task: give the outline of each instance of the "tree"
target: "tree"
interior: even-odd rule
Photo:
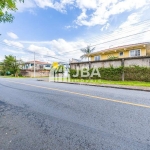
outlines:
[[[3,63],[1,61],[0,64],[0,76],[2,73]]]
[[[11,55],[7,56],[5,56],[5,58],[3,62],[3,64],[2,71],[3,71],[5,75],[10,74],[14,74],[16,78],[17,75],[18,76],[19,73],[21,68],[23,65],[23,61],[21,60],[16,60],[16,57],[15,57]]]
[[[111,56],[107,59],[110,60],[114,60],[118,58],[119,57]]]
[[[89,56],[95,49],[95,47],[91,49],[91,48],[92,47],[88,46],[85,48],[81,49],[81,52],[85,53],[80,57],[81,59],[86,58],[88,58],[89,66],[90,69],[90,65]]]
[[[17,9],[16,4],[17,2],[17,0],[0,0],[0,24],[2,22],[6,23],[4,22],[12,22],[14,18],[14,16],[10,13],[7,11],[16,11]],[[18,1],[23,2],[25,1],[23,0],[18,0]]]
[[[85,53],[80,57],[81,59],[86,58],[88,58],[88,62],[89,60],[89,54],[91,54],[95,49],[95,47],[91,49],[91,48],[92,47],[88,46],[85,48],[81,49],[81,52]]]

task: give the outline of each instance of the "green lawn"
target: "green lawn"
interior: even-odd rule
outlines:
[[[93,80],[91,79],[87,80],[89,79],[85,80],[75,79],[71,79],[70,82],[86,83],[97,84],[105,84],[120,85],[135,86],[137,86],[150,87],[150,82],[146,82],[134,81],[115,81],[101,80]]]
[[[33,77],[23,77],[25,76],[20,77],[8,76],[0,76],[2,78],[18,78],[16,79],[23,78],[35,78]],[[43,77],[34,77],[37,78],[48,78],[50,77],[46,77],[42,76]]]
[[[0,76],[2,78],[29,78],[27,77],[20,77],[8,76]]]
[[[62,78],[58,78],[61,79],[58,81],[71,82],[83,83],[96,84],[106,84],[115,85],[119,85],[134,86],[139,86],[146,87],[150,87],[150,82],[146,82],[134,81],[114,81],[104,80],[98,79],[100,80],[86,79],[87,80],[79,79],[71,79],[70,81],[65,78],[64,77],[62,81]],[[27,77],[20,77],[4,76],[0,76],[0,77],[7,78],[29,78]],[[55,79],[56,83],[57,81],[57,76]],[[52,80],[54,80],[53,77]],[[49,77],[44,77],[47,78]]]

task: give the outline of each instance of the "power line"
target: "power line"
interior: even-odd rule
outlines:
[[[150,30],[148,30],[134,34],[126,36],[112,40],[103,42],[93,45],[90,46],[92,47],[97,46],[98,45],[107,43],[122,39],[137,35],[150,31]],[[0,42],[1,44],[5,45],[10,46],[21,49],[21,50],[24,49],[24,51],[30,53],[34,53],[24,48],[17,46],[11,45],[13,44],[9,45],[8,43]],[[56,59],[63,60],[59,58],[52,56],[44,55],[42,56],[49,57]],[[76,50],[65,52],[61,54],[66,54],[71,52],[80,50],[81,49],[76,49]],[[37,53],[35,53],[39,55],[41,54]],[[63,61],[65,61],[64,59]]]
[[[97,46],[98,45],[107,43],[111,42],[122,39],[126,38],[137,35],[145,33],[150,31],[150,30],[148,30],[134,34],[126,36],[112,40],[103,42],[93,45],[89,46],[92,47]],[[83,48],[81,48],[79,49],[77,49],[72,51],[64,52],[63,54],[69,53],[72,52],[77,51],[81,49]],[[86,48],[85,46],[84,48]]]
[[[137,35],[144,33],[149,32],[150,30],[145,30],[147,31],[140,32],[132,35],[121,37],[123,38],[119,38],[105,42],[104,42],[97,44],[96,44],[92,46],[97,46],[98,45],[107,43],[111,42],[122,39],[126,38]]]
[[[143,36],[141,35],[143,32],[141,33],[137,33],[140,35],[137,37],[132,38],[132,41],[134,41],[141,38]],[[61,59],[57,57],[57,58],[52,56],[44,55],[43,54],[44,58],[45,58],[49,57],[63,61],[61,60],[63,59]],[[2,43],[2,44],[10,47],[11,46],[5,43]],[[27,51],[28,53],[32,53],[32,54],[35,52]],[[124,39],[125,37],[121,38],[118,38],[117,41],[118,39],[121,40],[119,39]],[[39,57],[41,54],[37,53],[36,53]],[[125,42],[121,42],[121,43],[119,41],[119,44],[123,43]],[[110,42],[111,41],[108,41],[104,43]],[[62,60],[65,62],[66,62],[66,60]],[[22,49],[22,48],[18,47],[20,48],[18,49]],[[71,59],[69,57],[66,58]],[[115,41],[116,39],[114,40],[112,41]],[[132,36],[134,35],[129,35]],[[16,47],[15,45],[14,47]],[[24,47],[23,50],[24,49],[25,49]],[[148,31],[149,31],[149,30],[148,29]],[[145,32],[146,32],[146,31],[145,30]]]
[[[140,24],[139,25],[141,24],[142,26],[146,25],[145,26],[147,25],[148,27],[150,24],[150,22],[147,21],[150,21],[150,19],[146,20],[145,20],[142,22],[140,22],[133,24],[131,24],[132,26]],[[129,30],[129,28],[118,32],[115,33],[117,34],[121,34],[128,33],[125,31],[131,32],[136,30],[131,29],[133,30]],[[112,35],[100,35],[102,36],[98,36],[96,37],[101,37],[101,39],[108,38],[110,38],[114,36]],[[62,53],[65,54],[69,52],[77,51],[80,49],[77,49],[75,50]],[[107,33],[108,34],[110,34],[116,31],[116,30],[112,31]],[[95,40],[94,41],[98,40],[98,38],[89,38],[92,39],[97,39]],[[143,22],[145,22],[147,23],[144,24]],[[137,31],[139,27],[137,28],[136,26],[137,30],[136,28]],[[125,25],[124,28],[126,27]],[[89,39],[88,41],[90,41]],[[84,48],[86,48],[85,46]],[[128,27],[128,26],[127,25],[127,27]],[[143,26],[143,28],[144,28],[144,27]],[[82,49],[82,48],[81,47],[81,49]]]
[[[137,35],[150,31],[150,30],[148,30],[138,33],[127,36],[121,37],[123,38],[118,38],[113,40],[107,41],[93,45],[90,46],[92,47],[97,46],[98,45],[107,43],[111,42],[122,39],[136,35]],[[62,59],[52,56],[44,55],[42,56],[46,57],[50,57],[55,59],[62,60]],[[78,50],[75,50],[63,53],[63,54],[70,53],[71,52],[80,50],[81,49],[76,49]],[[11,45],[14,47],[16,47],[20,49],[25,49],[17,46]],[[1,43],[4,45],[11,46],[5,43],[0,42]],[[32,53],[34,52],[28,51],[30,50],[26,50],[27,52]],[[41,54],[37,53],[35,53],[39,55]],[[63,61],[65,61],[64,59]]]
[[[112,31],[105,33],[105,34],[92,37],[88,38],[89,39],[85,41],[90,41],[91,43],[90,39],[93,39],[91,40],[96,39],[94,41],[100,38],[100,37],[105,38],[112,36],[113,35],[107,35],[113,33],[116,31],[116,32],[118,35],[121,31],[122,33],[122,34],[127,31],[129,32],[132,31],[136,31],[132,29],[133,30],[128,30],[132,27],[135,27],[136,29],[137,30],[138,30],[137,27],[134,26],[137,25],[142,25],[140,26],[149,25],[150,23],[150,19],[146,19],[148,20],[139,21],[141,22],[134,23],[129,26],[128,25],[123,27],[123,28],[116,29]],[[129,28],[126,28],[127,27]],[[93,41],[92,42],[93,44]]]
[[[138,22],[139,23],[131,24],[132,26],[135,26],[135,25],[147,25],[147,24],[150,24],[150,22],[147,21],[150,21],[150,19],[147,20],[144,20],[143,22]],[[99,39],[99,37],[107,37],[107,35],[105,36],[105,34],[104,35],[97,36],[96,37],[94,36],[94,38],[91,37],[91,39]],[[123,32],[122,31],[125,32],[127,29],[126,27],[129,27],[129,26],[124,26],[124,28],[126,28],[125,30],[122,29],[123,30],[119,29],[117,33]],[[110,31],[110,32],[107,32],[107,34],[110,34],[116,31],[116,30]],[[130,26],[131,29],[131,26]],[[129,29],[129,28],[128,28]],[[120,30],[120,31],[119,31]],[[89,40],[88,41],[89,41]]]
[[[150,21],[150,19],[146,19],[148,20],[144,20],[144,21],[132,24],[131,23],[132,27],[134,25],[143,24],[143,26],[146,21],[147,23],[146,24],[150,25],[150,22],[147,21]],[[103,37],[103,36],[104,35],[98,36],[96,37],[102,37],[104,38],[105,37],[108,38],[106,37],[111,37],[113,35],[106,35],[110,33],[112,33],[117,30],[113,30],[115,31],[108,32],[108,33]],[[126,30],[128,29],[124,30],[123,29],[123,34]],[[134,29],[130,30],[127,32],[133,31],[133,30]],[[22,50],[22,47],[16,46],[17,47],[21,48]],[[117,31],[117,34],[121,32],[120,30],[118,33]],[[124,28],[127,27],[129,26],[124,26]],[[92,37],[92,39],[93,39],[93,38]]]
[[[24,48],[18,46],[10,45],[6,43],[2,42],[4,43],[0,42],[1,44],[6,46],[13,47],[19,49],[24,50],[24,52],[32,53],[33,55],[34,52],[32,52]],[[41,55],[43,56],[52,58],[57,59],[62,61],[66,61],[64,60],[53,56],[47,55]],[[35,53],[35,54],[40,55],[42,54],[36,52]]]

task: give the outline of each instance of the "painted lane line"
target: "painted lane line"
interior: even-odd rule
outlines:
[[[81,93],[75,92],[64,90],[53,88],[46,87],[35,85],[23,83],[12,81],[5,80],[5,81],[14,83],[28,86],[39,88],[50,90],[56,91],[63,92],[76,95],[87,97],[93,98],[101,100],[110,101],[111,102],[124,104],[129,105],[140,107],[146,108],[150,108],[150,106],[148,105],[139,104],[135,103],[129,102],[118,100],[116,100],[108,98],[101,97],[92,95],[85,94]]]

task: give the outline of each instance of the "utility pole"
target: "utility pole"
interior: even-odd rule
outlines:
[[[34,79],[35,77],[35,51],[34,53]]]
[[[121,65],[123,68],[122,77],[122,81],[126,80],[125,79],[124,66],[125,61],[126,60],[122,59]]]
[[[16,76],[16,55],[15,58],[15,62],[14,66],[15,70],[15,78]]]

